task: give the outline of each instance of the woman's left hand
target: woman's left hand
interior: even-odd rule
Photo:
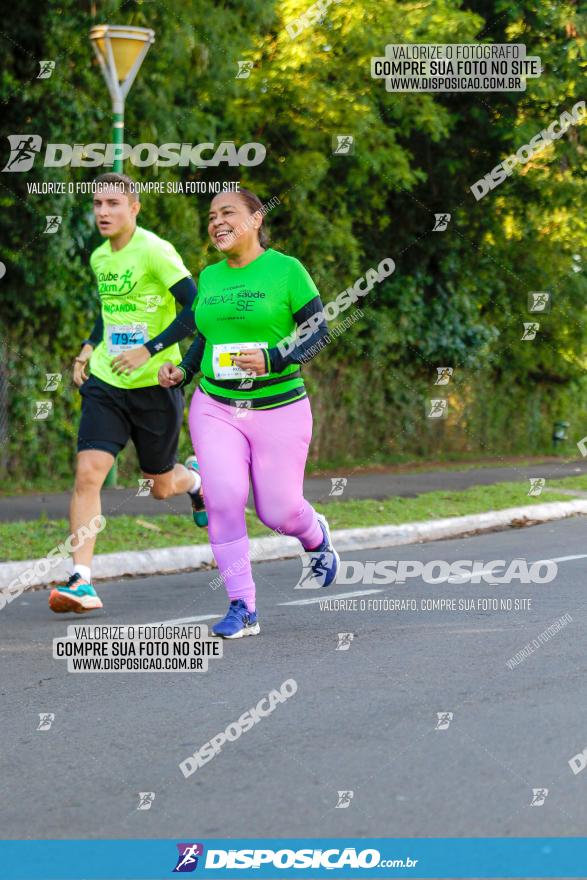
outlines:
[[[265,357],[262,350],[256,349],[257,350],[246,351],[232,357],[233,364],[239,367],[246,372],[252,373],[255,375],[262,375],[267,374],[267,370],[266,366]]]

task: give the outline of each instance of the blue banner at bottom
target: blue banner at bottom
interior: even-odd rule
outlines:
[[[306,838],[251,839],[187,839],[179,840],[34,840],[0,841],[0,880],[162,880],[182,874],[221,880],[245,875],[263,878],[352,878],[488,878],[587,878],[587,838],[513,838],[358,839]]]

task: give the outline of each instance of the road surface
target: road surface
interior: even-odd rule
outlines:
[[[553,583],[499,585],[463,583],[346,584],[319,591],[293,589],[301,572],[300,559],[254,565],[262,635],[224,644],[224,658],[211,662],[208,673],[68,674],[64,661],[51,659],[52,637],[65,634],[67,623],[135,624],[196,617],[210,622],[227,607],[223,591],[209,587],[216,571],[126,580],[99,585],[105,609],[84,617],[50,615],[45,591],[25,594],[0,612],[2,668],[3,746],[0,761],[5,794],[0,811],[4,838],[90,838],[325,837],[583,836],[587,822],[587,772],[573,773],[568,761],[587,746],[587,697],[585,645],[587,553],[584,518],[456,540],[343,554],[346,563],[389,560],[532,560],[580,556],[560,562]],[[297,682],[297,692],[186,779],[178,765],[289,678]],[[420,610],[421,601],[435,598],[532,600],[526,610],[480,611]],[[357,600],[417,599],[418,611],[322,610],[318,602],[358,591]],[[505,663],[564,614],[573,620],[513,669]],[[155,793],[150,809],[138,810],[139,792]],[[37,731],[41,712],[55,715],[49,731]],[[534,789],[549,789],[542,805],[530,806]],[[338,633],[353,633],[348,650],[338,650]],[[453,713],[446,729],[437,729],[438,713]]]

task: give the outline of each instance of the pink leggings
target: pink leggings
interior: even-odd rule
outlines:
[[[255,611],[255,585],[252,577],[245,512],[249,489],[249,473],[251,478],[257,515],[266,526],[285,535],[298,537],[305,549],[315,548],[322,542],[323,536],[315,511],[303,496],[303,477],[312,430],[312,418],[310,404],[307,398],[285,406],[267,410],[243,409],[219,402],[198,389],[193,395],[189,416],[191,437],[200,466],[209,524],[210,543],[230,600],[243,598],[251,611]]]

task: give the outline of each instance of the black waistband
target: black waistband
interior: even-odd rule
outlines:
[[[307,398],[307,396],[304,386],[298,387],[285,392],[270,396],[255,398],[244,400],[221,396],[200,386],[200,390],[209,397],[225,405],[246,410],[264,410],[275,409],[298,401]]]
[[[254,379],[250,383],[250,377],[245,377],[235,380],[219,380],[205,376],[204,377],[207,382],[213,385],[231,390],[256,390],[295,379],[301,377],[301,370],[299,369],[286,375],[277,377],[272,379]]]

